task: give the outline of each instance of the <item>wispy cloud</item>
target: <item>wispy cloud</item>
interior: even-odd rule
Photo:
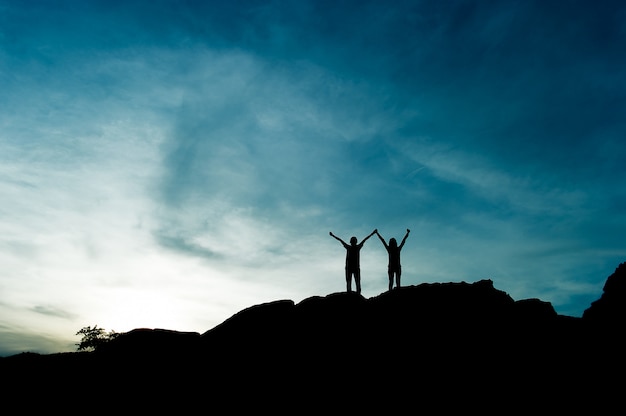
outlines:
[[[46,305],[37,305],[32,308],[33,311],[40,314],[63,319],[74,319],[77,317],[75,314],[54,306]]]
[[[404,145],[405,153],[430,174],[439,180],[457,184],[485,199],[488,203],[505,205],[504,209],[526,215],[544,215],[557,216],[566,214],[577,215],[583,210],[588,198],[585,192],[579,188],[562,189],[560,184],[551,189],[550,177],[546,178],[529,172],[523,175],[508,172],[505,166],[495,165],[493,160],[477,153],[470,153],[454,147],[447,148],[441,148],[441,144],[421,144],[417,142],[409,142]]]

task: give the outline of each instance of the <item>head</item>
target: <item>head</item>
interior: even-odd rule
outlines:
[[[350,242],[352,246],[357,245],[357,239],[354,235],[352,238],[351,236]]]
[[[395,238],[391,238],[389,242],[389,245],[392,247],[397,247],[397,242]]]

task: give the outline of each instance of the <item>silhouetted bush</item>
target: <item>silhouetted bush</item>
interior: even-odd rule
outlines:
[[[104,344],[116,338],[120,334],[113,331],[107,332],[102,328],[98,328],[96,324],[92,329],[90,326],[84,327],[77,332],[76,335],[82,335],[81,342],[77,344],[77,351],[94,351]]]

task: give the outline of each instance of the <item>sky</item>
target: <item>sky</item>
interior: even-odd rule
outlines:
[[[159,1],[0,1],[0,356],[27,351],[43,353],[75,351],[80,328],[93,325],[119,333],[138,328],[160,328],[203,333],[248,306],[283,299],[300,300],[347,290],[344,274],[345,248],[328,234],[361,240],[376,228],[386,240],[411,232],[402,251],[402,285],[489,280],[516,300],[535,298],[550,302],[558,313],[578,317],[601,295],[605,280],[626,258],[626,113],[626,3],[619,1]],[[374,297],[387,290],[387,252],[374,235],[361,250],[362,295]]]

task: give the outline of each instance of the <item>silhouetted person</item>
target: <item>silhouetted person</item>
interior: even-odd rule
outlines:
[[[377,230],[374,230],[371,234],[364,238],[361,242],[357,244],[357,238],[353,236],[350,240],[350,244],[348,244],[340,238],[336,236],[330,231],[329,235],[340,241],[346,250],[346,257],[345,272],[347,291],[351,293],[351,284],[352,276],[354,276],[356,286],[356,290],[359,295],[361,291],[360,276],[360,251],[364,244]]]
[[[376,229],[375,231],[377,235],[387,250],[389,259],[388,264],[389,290],[393,289],[393,284],[394,276],[395,274],[396,287],[400,287],[401,273],[400,252],[411,230],[407,229],[407,231],[399,247],[395,238],[391,238],[388,245]]]

